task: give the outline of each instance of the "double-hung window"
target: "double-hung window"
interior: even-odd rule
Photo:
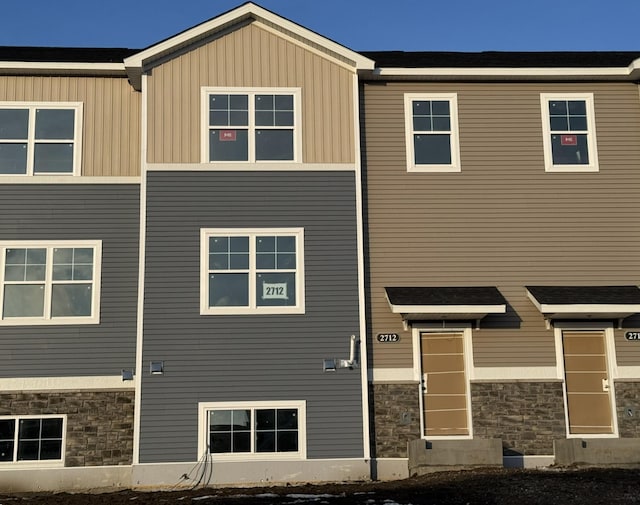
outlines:
[[[94,324],[99,322],[100,265],[101,261],[101,241],[94,241],[45,243],[30,241],[0,243],[0,324],[10,325],[55,324]]]
[[[253,89],[239,88],[233,89],[203,88],[203,103],[205,126],[203,130],[203,162],[295,162],[299,160],[300,142],[300,92],[299,88]]]
[[[79,175],[80,169],[82,119],[82,103],[32,103],[0,102],[0,175]]]
[[[250,229],[246,230],[226,229],[202,229],[201,234],[201,314],[247,314],[276,313],[281,314],[304,313],[304,292],[303,251],[304,243],[303,228],[287,228],[285,229]]]
[[[408,93],[404,95],[405,108],[406,153],[408,171],[423,172],[460,172],[457,106],[457,94],[420,94]]]
[[[64,455],[64,436],[65,416],[15,416],[13,417],[0,417],[0,464],[7,463],[46,461],[50,462],[57,461],[62,462]]]
[[[202,403],[198,406],[201,430],[200,445],[201,453],[212,454],[214,458],[218,456],[236,458],[266,457],[271,458],[304,458],[306,453],[305,446],[305,401],[285,401],[273,402],[260,401],[254,402]]]
[[[594,102],[592,94],[563,94],[559,95],[541,94],[541,106],[543,126],[543,141],[546,171],[578,172],[583,171],[598,171],[598,159],[596,141],[594,113]]]

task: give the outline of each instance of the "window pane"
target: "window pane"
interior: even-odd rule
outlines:
[[[42,420],[42,438],[61,438],[62,434],[63,420],[60,418],[46,418]]]
[[[15,433],[15,419],[2,419],[0,422],[0,440],[13,440]]]
[[[0,174],[11,175],[18,174],[16,175],[26,174],[27,160],[27,144],[10,143],[0,143]]]
[[[72,264],[73,258],[73,248],[54,248],[53,261],[54,265],[59,264]]]
[[[93,250],[89,248],[55,248],[53,255],[53,280],[92,280],[93,274]]]
[[[256,110],[274,110],[274,95],[256,95],[255,100],[255,106]]]
[[[37,109],[36,112],[35,138],[38,140],[43,139],[45,140],[58,139],[62,140],[67,139],[74,139],[74,127],[75,111],[71,109]]]
[[[229,112],[229,120],[228,122],[229,126],[248,126],[248,111],[233,111],[233,110]]]
[[[18,435],[20,440],[25,439],[36,439],[40,438],[41,419],[21,419],[19,422],[19,433]]]
[[[294,306],[296,302],[296,296],[295,273],[261,273],[257,274],[256,299],[257,306]]]
[[[209,306],[231,306],[244,307],[248,306],[248,274],[244,273],[218,273],[210,275],[209,286]]]
[[[232,445],[232,449],[234,453],[239,452],[251,452],[251,432],[234,432],[232,437],[233,441]]]
[[[4,462],[9,461],[13,461],[14,443],[13,437],[11,440],[0,440],[0,461]]]
[[[40,455],[40,460],[56,460],[61,459],[62,455],[62,440],[44,440],[41,442]]]
[[[298,431],[285,431],[283,432],[277,432],[277,452],[298,452]]]
[[[232,424],[232,410],[217,410],[209,412],[209,423],[210,431],[230,431]]]
[[[275,95],[275,109],[282,111],[293,111],[294,107],[293,99],[293,95]]]
[[[29,113],[28,109],[0,109],[0,139],[13,139],[26,140],[28,136],[28,121]]]
[[[586,100],[569,100],[567,106],[569,115],[581,115],[586,116]]]
[[[226,253],[214,253],[209,255],[209,270],[225,270],[229,269],[229,254],[225,252]]]
[[[451,164],[451,158],[450,135],[414,135],[415,164],[432,164],[447,165]]]
[[[448,116],[450,113],[450,106],[448,100],[435,100],[431,102],[432,115],[437,116],[441,116],[443,115]]]
[[[589,157],[587,141],[587,134],[553,134],[551,137],[553,164],[557,165],[589,165]]]
[[[256,430],[270,430],[275,429],[276,425],[276,409],[261,409],[256,411]]]
[[[413,101],[412,106],[414,116],[425,115],[431,115],[431,101],[416,100],[418,101]]]
[[[587,120],[586,116],[570,116],[569,121],[569,131],[587,131],[588,127],[587,124]]]
[[[248,161],[248,130],[210,130],[210,161]]]
[[[433,129],[431,117],[429,116],[414,116],[413,121],[413,130],[422,132],[431,131]]]
[[[248,95],[230,95],[229,100],[229,106],[231,110],[248,110]]]
[[[229,237],[217,236],[214,237],[210,237],[209,242],[209,251],[213,253],[217,252],[218,253],[227,253],[229,249]]]
[[[40,444],[38,440],[29,441],[25,441],[19,440],[18,445],[18,450],[17,461],[22,461],[39,460],[39,446]]]
[[[256,239],[256,252],[275,252],[276,240],[275,236],[258,236]]]
[[[209,98],[210,110],[222,110],[227,111],[229,107],[229,95],[212,94]]]
[[[4,317],[42,317],[44,314],[44,285],[5,285],[3,312]]]
[[[34,173],[73,173],[73,144],[53,144],[39,143],[35,145],[34,169]]]
[[[556,115],[561,115],[565,116],[567,113],[567,100],[553,100],[549,102],[549,113],[551,116]]]
[[[237,270],[245,270],[249,268],[249,257],[248,253],[231,253],[229,256],[229,268]]]
[[[255,134],[256,142],[256,160],[293,160],[293,130],[270,130],[258,129]]]
[[[433,116],[433,131],[451,131],[450,119],[448,116]]]
[[[275,441],[275,432],[271,431],[265,432],[256,432],[256,452],[276,452]]]
[[[296,237],[292,236],[277,236],[277,248],[278,252],[291,252],[295,253],[296,249]]]
[[[551,131],[568,131],[569,127],[568,118],[564,116],[555,116],[550,118],[550,125]]]
[[[275,113],[272,111],[257,111],[255,115],[255,124],[258,126],[275,126]]]
[[[297,413],[297,409],[278,409],[277,414],[277,429],[298,429]]]
[[[210,453],[227,453],[231,452],[231,433],[217,433],[211,433],[209,442],[210,446]]]
[[[92,302],[92,285],[82,284],[54,284],[52,287],[52,298],[51,313],[52,317],[72,317],[91,316]]]
[[[229,250],[232,252],[242,252],[249,253],[249,236],[243,236],[241,237],[230,237],[229,242]]]

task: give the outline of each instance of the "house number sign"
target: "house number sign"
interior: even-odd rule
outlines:
[[[377,338],[378,342],[389,343],[396,342],[400,341],[400,337],[398,334],[394,333],[382,333],[377,335]]]
[[[267,283],[263,283],[263,288],[262,299],[281,299],[288,300],[287,289],[287,283]]]
[[[626,340],[633,341],[640,341],[640,331],[626,331],[625,336]]]

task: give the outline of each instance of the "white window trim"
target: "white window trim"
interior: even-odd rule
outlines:
[[[0,109],[29,109],[29,131],[27,143],[28,147],[27,169],[26,174],[0,174],[0,177],[42,177],[63,176],[68,177],[81,175],[82,145],[83,117],[83,102],[24,102],[4,101],[0,103]],[[73,109],[75,113],[74,128],[74,136],[73,143],[74,147],[73,160],[73,171],[70,173],[54,173],[50,172],[41,174],[33,174],[34,165],[35,127],[35,110],[40,108],[45,109]]]
[[[540,93],[543,137],[543,144],[545,167],[545,172],[571,172],[575,173],[584,172],[599,172],[599,167],[596,134],[594,99],[593,93]],[[587,145],[590,163],[587,165],[562,165],[553,163],[549,109],[549,102],[555,100],[584,100],[586,105],[587,115]]]
[[[72,325],[99,324],[100,316],[101,267],[102,240],[82,240],[78,241],[62,240],[60,241],[7,241],[0,242],[0,326],[53,325]],[[45,284],[44,313],[43,317],[16,317],[4,318],[4,280],[6,255],[4,251],[8,248],[47,248],[47,263]],[[51,251],[55,248],[93,248],[94,256],[92,288],[92,316],[68,317],[51,317],[52,260]]]
[[[259,165],[263,164],[270,165],[281,163],[302,163],[302,139],[301,88],[290,87],[280,88],[238,87],[201,87],[201,162],[208,164],[221,164],[240,165],[244,164]],[[209,94],[226,94],[249,95],[249,124],[248,128],[249,134],[248,161],[230,161],[218,162],[209,160]],[[252,134],[256,130],[253,97],[257,94],[288,94],[293,96],[294,106],[293,147],[293,160],[255,160],[255,141]]]
[[[208,455],[215,461],[260,460],[285,460],[298,459],[303,460],[307,458],[306,413],[306,400],[291,400],[289,401],[243,401],[221,402],[202,402],[198,404],[198,424],[199,428],[198,445],[198,458]],[[298,452],[252,453],[248,452],[238,453],[214,453],[208,454],[208,441],[209,434],[208,417],[208,411],[213,410],[256,409],[286,409],[298,409]],[[255,436],[253,425],[250,433]]]
[[[304,235],[304,228],[250,228],[246,229],[232,228],[207,228],[201,230],[200,253],[200,315],[207,315],[293,314],[305,314]],[[259,307],[255,305],[255,252],[253,248],[252,239],[258,235],[292,235],[296,237],[296,303],[292,306],[273,306]],[[249,307],[209,307],[209,277],[208,238],[215,235],[236,236],[250,236],[249,293]]]
[[[0,420],[4,420],[11,419],[16,420],[16,431],[14,435],[14,439],[16,443],[14,447],[14,458],[17,454],[17,436],[19,421],[21,419],[49,419],[53,418],[62,419],[62,440],[61,459],[55,459],[19,461],[16,460],[12,461],[0,462],[0,468],[25,468],[64,467],[65,462],[67,426],[67,414],[43,414],[41,415],[8,415],[0,416]]]
[[[458,109],[457,104],[457,93],[404,93],[405,119],[405,138],[407,169],[408,172],[432,172],[436,173],[457,172],[461,172],[459,137]],[[415,164],[415,152],[413,134],[413,110],[412,103],[416,100],[445,100],[449,101],[450,107],[450,118],[451,126],[450,134],[451,156],[451,163],[446,165],[440,164]]]

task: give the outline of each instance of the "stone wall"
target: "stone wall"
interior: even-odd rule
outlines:
[[[615,389],[619,435],[622,438],[640,438],[640,382],[623,382],[615,381]]]
[[[101,391],[95,392],[83,391],[79,392],[30,392],[0,393],[0,415],[67,414],[65,456],[65,466],[99,466],[132,464],[133,447],[134,391]]]
[[[471,391],[474,437],[485,438],[502,438],[504,455],[553,455],[553,440],[566,438],[565,418],[562,382],[501,382],[499,383],[471,383]]]
[[[370,386],[371,418],[373,423],[372,444],[372,452],[374,457],[383,458],[407,457],[407,445],[409,441],[420,438],[420,419],[418,389],[418,384],[374,384]]]

